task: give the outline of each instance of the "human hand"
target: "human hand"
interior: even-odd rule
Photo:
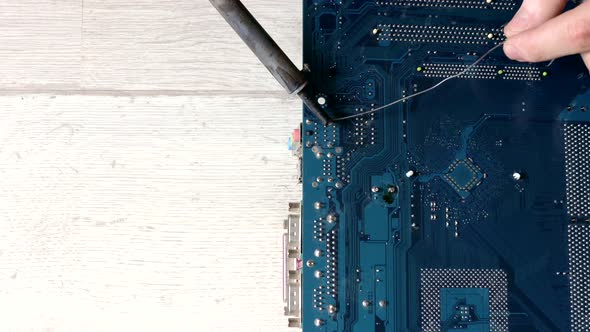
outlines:
[[[562,13],[568,0],[524,0],[523,4],[513,19],[506,25],[504,32],[507,37],[504,47],[505,54],[511,59],[524,62],[538,62],[551,60],[563,56],[580,53],[586,65],[590,70],[590,1],[582,3],[575,9]]]

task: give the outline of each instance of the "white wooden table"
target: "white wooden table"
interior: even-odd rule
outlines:
[[[282,224],[288,201],[300,198],[294,161],[287,149],[287,137],[300,121],[300,102],[287,96],[206,0],[5,0],[0,3],[0,310],[0,331],[287,331],[282,306]],[[297,64],[301,63],[301,1],[243,0]]]

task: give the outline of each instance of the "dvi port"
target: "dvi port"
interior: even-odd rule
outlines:
[[[295,203],[289,203],[289,213],[287,217],[284,221],[284,226],[285,232],[283,236],[284,258],[283,256],[284,274],[284,289],[283,300],[285,304],[285,315],[288,319],[288,327],[301,328],[301,270],[302,266],[301,251],[301,206],[299,202]]]

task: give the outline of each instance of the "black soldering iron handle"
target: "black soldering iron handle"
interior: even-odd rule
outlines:
[[[291,94],[296,94],[300,96],[304,103],[313,114],[318,117],[323,124],[329,124],[331,121],[324,109],[309,95],[307,84],[304,73],[299,70],[239,0],[210,0],[211,4],[215,7],[228,23],[281,85]]]

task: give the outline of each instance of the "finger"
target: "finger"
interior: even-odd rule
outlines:
[[[581,55],[587,68],[590,70],[590,52],[586,52]]]
[[[504,52],[509,58],[520,61],[533,62],[545,61],[572,54],[584,53],[590,50],[590,2],[585,2],[574,9],[566,12],[554,18],[535,28],[522,32],[507,39],[504,46]]]
[[[525,0],[512,20],[504,27],[504,34],[509,37],[521,32],[538,26],[550,19],[562,13],[568,0]]]

